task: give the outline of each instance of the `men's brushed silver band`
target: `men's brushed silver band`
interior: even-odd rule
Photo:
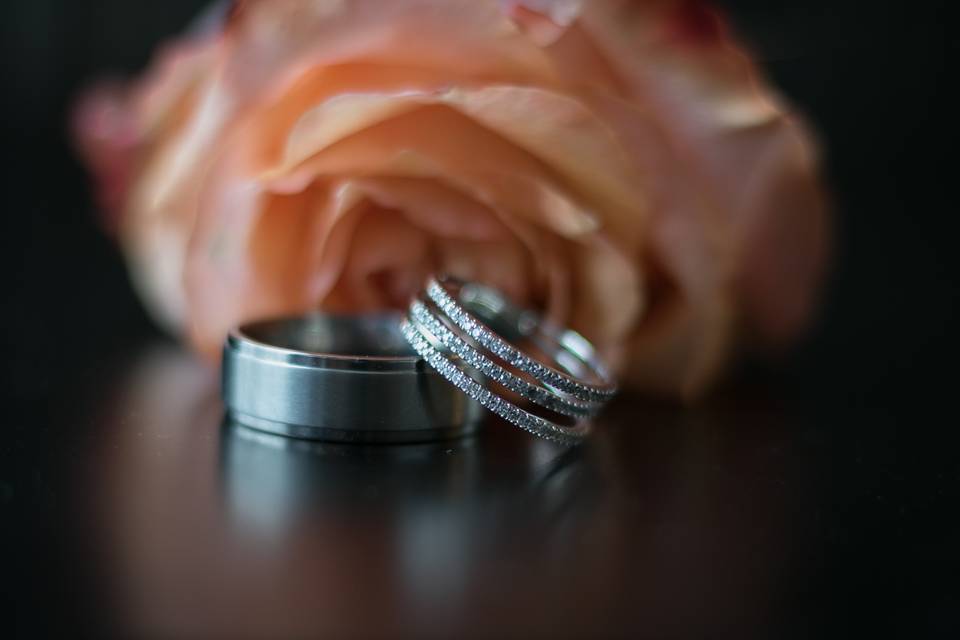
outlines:
[[[282,435],[344,442],[415,442],[462,436],[474,431],[483,418],[482,405],[459,390],[425,364],[401,335],[399,314],[317,315],[247,324],[233,331],[225,342],[223,358],[223,399],[233,419],[250,427]]]

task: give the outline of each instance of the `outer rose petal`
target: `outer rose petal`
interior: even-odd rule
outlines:
[[[270,182],[271,188],[280,191],[299,190],[318,176],[355,175],[394,175],[412,177],[432,177],[454,185],[491,207],[533,221],[557,233],[568,235],[585,234],[597,229],[596,217],[568,187],[528,154],[451,110],[441,107],[424,107],[388,119],[317,152],[301,163],[294,162],[261,176]]]
[[[91,92],[77,109],[74,124],[79,145],[101,182],[101,198],[124,245],[135,285],[156,318],[169,329],[175,330],[185,322],[185,298],[182,285],[182,269],[194,213],[191,201],[195,196],[197,167],[207,161],[193,152],[203,148],[203,138],[209,131],[211,117],[197,122],[198,105],[210,91],[207,85],[222,42],[214,35],[192,37],[164,50],[146,76],[135,85],[123,88],[116,86]],[[177,173],[176,166],[186,168],[182,173]]]
[[[565,178],[565,182],[584,196],[580,199],[597,203],[605,225],[619,242],[629,247],[637,242],[646,208],[641,176],[610,128],[576,100],[546,89],[511,86],[491,86],[475,89],[464,89],[427,93],[407,91],[398,95],[370,94],[347,94],[324,102],[305,113],[289,133],[282,166],[273,171],[281,174],[340,140],[375,124],[430,104],[449,105],[531,154]],[[466,161],[480,166],[494,164],[498,157],[479,158],[467,139],[457,141],[455,150],[468,150],[470,156]],[[416,131],[418,137],[442,137],[444,132],[438,123],[436,131]],[[570,230],[575,233],[594,228],[593,221],[583,221]],[[536,166],[531,172],[538,176],[544,173]],[[522,166],[532,166],[531,161],[523,159]],[[481,144],[479,136],[474,135],[475,144]],[[452,154],[447,150],[444,165]],[[464,130],[459,137],[464,138],[469,132]],[[513,162],[519,171],[522,163]]]
[[[556,78],[556,73],[542,50],[522,34],[515,24],[502,13],[496,0],[364,0],[247,0],[228,31],[233,50],[224,73],[238,95],[248,98],[262,95],[266,88],[286,85],[308,68],[360,62],[389,66],[447,69],[461,79],[513,78],[537,83]]]
[[[132,177],[137,146],[140,141],[140,130],[133,114],[127,107],[127,93],[123,87],[115,83],[104,83],[87,92],[74,108],[72,127],[76,133],[80,153],[96,175],[98,180],[96,197],[101,210],[107,217],[108,228],[114,230],[120,220]]]
[[[701,268],[719,270],[712,296],[700,288],[691,288],[680,273],[681,295],[700,320],[674,321],[675,338],[640,336],[636,349],[646,353],[653,343],[671,344],[723,344],[735,317],[732,310],[741,307],[749,313],[744,319],[765,335],[782,340],[795,335],[808,319],[825,262],[826,222],[824,199],[816,176],[814,152],[802,126],[760,86],[757,71],[742,52],[734,47],[714,15],[705,14],[702,3],[673,1],[635,3],[624,0],[599,0],[588,4],[578,25],[612,64],[628,100],[643,103],[663,134],[663,149],[674,176],[684,173],[709,202],[699,205],[717,219],[712,224],[699,215],[688,226],[687,237],[716,226],[730,254]],[[693,394],[711,379],[714,367],[722,361],[723,348],[702,346],[693,349],[701,358],[677,357],[690,366],[680,377],[680,387]],[[673,264],[696,251],[691,241],[664,242],[681,232],[663,232],[657,252]],[[640,384],[662,375],[664,363],[649,358],[649,371],[642,365],[634,371]],[[693,215],[689,208],[660,209],[660,224],[677,225],[676,218]],[[681,189],[669,186],[661,191],[677,197]],[[648,152],[636,147],[639,157]]]

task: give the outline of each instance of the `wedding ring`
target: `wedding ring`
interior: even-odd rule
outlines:
[[[596,403],[584,402],[575,398],[555,393],[538,385],[529,382],[505,368],[458,336],[421,300],[415,299],[411,304],[409,314],[418,326],[424,328],[454,354],[489,378],[540,406],[561,414],[577,418],[589,417],[596,414],[602,406]]]
[[[408,318],[403,321],[401,326],[403,334],[413,348],[433,368],[468,397],[476,401],[498,416],[536,436],[565,445],[572,445],[581,442],[590,432],[590,423],[586,421],[578,421],[569,426],[565,426],[522,409],[476,381],[442,351],[435,342],[431,341],[430,336]]]
[[[412,300],[402,326],[403,335],[416,352],[441,375],[471,398],[509,422],[537,436],[564,444],[577,444],[590,432],[589,418],[597,413],[616,391],[612,377],[587,340],[573,331],[558,328],[544,321],[533,312],[518,308],[493,288],[448,278],[430,278],[421,294]],[[510,391],[550,412],[549,416],[519,408]],[[485,385],[476,379],[477,373],[494,386]]]
[[[394,314],[343,316],[315,314],[294,318],[252,323],[234,330],[225,341],[223,364],[223,397],[229,413],[240,424],[280,435],[344,442],[416,442],[461,436],[476,430],[483,416],[481,404],[448,384],[409,347],[400,330],[400,315]]]
[[[498,292],[489,287],[445,277],[441,279],[431,278],[426,287],[427,296],[463,331],[499,358],[551,388],[587,402],[606,403],[616,394],[616,387],[610,374],[597,357],[593,348],[584,337],[572,330],[563,330],[543,321],[534,312],[518,309]],[[553,361],[549,365],[535,359],[506,340],[479,319],[477,310],[486,310],[492,324],[518,338],[529,338]],[[470,305],[470,311],[464,308],[463,304]]]

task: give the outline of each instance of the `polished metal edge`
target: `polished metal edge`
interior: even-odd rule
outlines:
[[[288,424],[246,414],[228,409],[228,416],[239,424],[256,430],[287,437],[343,443],[422,443],[440,440],[449,440],[473,435],[478,431],[483,421],[479,420],[467,423],[461,426],[425,429],[391,430],[358,430]]]
[[[369,373],[415,372],[420,358],[415,353],[408,356],[348,356],[329,354],[314,353],[265,344],[246,335],[239,329],[229,333],[225,346],[225,351],[253,358],[262,362],[321,369],[354,371]]]

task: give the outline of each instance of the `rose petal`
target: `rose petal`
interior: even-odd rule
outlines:
[[[633,98],[646,104],[682,160],[699,188],[708,191],[717,205],[713,210],[730,229],[731,245],[736,251],[730,280],[735,281],[755,324],[769,335],[784,339],[799,331],[812,308],[812,295],[823,274],[827,231],[825,203],[815,172],[815,153],[803,127],[761,84],[758,71],[742,51],[734,46],[717,18],[705,13],[700,2],[633,3],[626,0],[600,0],[587,5],[581,23],[596,44],[615,63]]]
[[[615,133],[579,100],[553,91],[535,87],[491,86],[480,89],[455,89],[444,95],[444,101],[528,151],[547,164],[588,200],[597,203],[603,214],[603,228],[623,246],[634,248],[640,236],[648,206],[643,189],[644,177],[619,141]]]
[[[540,46],[547,46],[561,37],[564,31],[578,17],[582,4],[582,0],[501,0],[501,4],[507,14],[511,16],[530,38]]]
[[[504,241],[509,238],[509,233],[494,211],[462,193],[436,181],[404,178],[381,177],[356,180],[356,184],[363,193],[383,208],[400,211],[414,224],[440,238],[477,240],[482,241]]]
[[[304,114],[290,132],[282,165],[268,175],[281,175],[290,171],[292,166],[325,149],[334,142],[384,120],[409,112],[424,104],[449,104],[547,163],[587,197],[596,201],[606,210],[611,236],[628,245],[635,243],[645,207],[641,176],[611,131],[580,102],[548,90],[526,87],[494,86],[477,89],[457,89],[439,93],[406,92],[398,95],[346,94],[326,101]]]
[[[594,215],[583,208],[542,165],[529,155],[463,116],[443,107],[421,107],[369,127],[322,150],[296,166],[286,165],[263,176],[271,188],[280,191],[299,190],[319,176],[354,175],[425,177],[441,178],[494,209],[501,210],[536,222],[561,234],[574,235],[587,233],[598,227]],[[410,98],[382,98],[389,101],[409,102]]]
[[[245,3],[231,25],[229,36],[232,48],[225,76],[239,96],[265,96],[269,87],[285,86],[306,68],[355,62],[454,70],[459,78],[486,78],[497,77],[539,81],[553,76],[553,71],[543,51],[524,36],[502,12],[496,0],[405,0],[401,2],[384,2],[380,0],[318,0],[311,2],[296,0],[253,0]]]

